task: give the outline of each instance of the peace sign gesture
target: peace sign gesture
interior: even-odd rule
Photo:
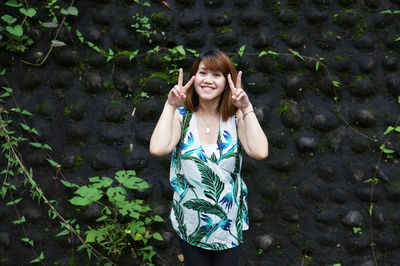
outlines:
[[[195,75],[187,82],[185,86],[182,86],[183,82],[183,71],[180,67],[179,71],[178,82],[178,84],[173,87],[170,91],[168,95],[168,103],[176,108],[182,105],[183,105],[184,102],[186,98],[186,92],[190,87],[193,83],[195,79]]]
[[[238,76],[237,74],[236,87],[234,84],[232,80],[231,74],[228,74],[228,81],[230,88],[232,92],[232,101],[234,106],[242,110],[243,110],[249,106],[250,106],[250,102],[248,96],[244,90],[243,91],[241,81],[242,71],[239,71]]]

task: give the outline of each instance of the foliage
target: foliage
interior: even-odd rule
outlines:
[[[23,52],[34,42],[26,33],[30,31],[31,26],[28,20],[32,18],[36,15],[36,9],[28,7],[28,2],[24,1],[25,6],[20,2],[16,0],[10,0],[8,1],[4,1],[0,4],[2,11],[0,14],[1,18],[0,31],[0,48],[4,47],[8,50],[12,52]]]
[[[127,189],[147,189],[149,186],[144,180],[136,176],[135,170],[123,170],[116,173],[114,179],[106,177],[95,177],[89,178],[90,185],[81,186],[65,181],[61,181],[65,186],[76,189],[74,193],[76,195],[68,201],[75,206],[84,207],[89,207],[95,204],[103,205],[102,212],[102,216],[97,219],[98,226],[88,229],[85,233],[86,237],[85,241],[89,243],[94,243],[100,246],[111,256],[118,258],[127,247],[134,256],[137,253],[141,255],[144,262],[151,264],[153,255],[155,254],[154,248],[148,244],[149,239],[153,238],[158,240],[162,240],[161,234],[151,231],[151,225],[155,222],[161,222],[164,220],[159,216],[148,216],[147,213],[152,209],[140,199],[128,199],[128,194]],[[59,235],[68,234],[69,230],[63,230]],[[83,243],[77,250],[88,248]],[[89,247],[88,252],[91,252]]]

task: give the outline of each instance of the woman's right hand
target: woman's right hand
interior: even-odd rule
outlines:
[[[195,75],[187,82],[185,86],[182,86],[183,82],[183,70],[179,68],[178,84],[173,87],[170,91],[168,95],[168,103],[176,108],[183,105],[186,98],[186,92],[190,87],[193,83],[195,79]]]

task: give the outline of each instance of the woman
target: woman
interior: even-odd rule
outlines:
[[[183,70],[179,70],[178,84],[171,89],[163,110],[150,141],[150,154],[160,156],[172,153],[170,176],[170,182],[174,190],[171,218],[172,225],[178,235],[186,265],[230,265],[238,265],[242,241],[243,243],[242,231],[248,229],[247,202],[247,188],[240,175],[243,149],[251,158],[264,159],[268,154],[268,141],[257,119],[248,97],[241,84],[242,71],[238,73],[229,57],[219,50],[209,50],[200,55],[195,61],[192,67],[190,80],[183,87]]]

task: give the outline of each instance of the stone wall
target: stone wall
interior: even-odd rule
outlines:
[[[66,19],[73,31],[62,27],[57,38],[67,46],[54,48],[43,65],[36,67],[24,64],[20,59],[38,63],[43,58],[56,31],[42,28],[38,21],[48,21],[47,13],[39,12],[33,20],[30,35],[35,43],[23,54],[0,50],[0,63],[7,71],[0,84],[14,88],[14,97],[19,106],[34,114],[28,123],[39,131],[38,141],[51,145],[52,151],[47,152],[25,145],[19,147],[24,163],[33,169],[36,179],[48,198],[60,201],[59,211],[68,217],[77,217],[82,229],[99,217],[91,210],[76,210],[67,202],[72,192],[64,187],[55,176],[55,171],[46,160],[50,156],[62,165],[61,175],[73,183],[85,184],[91,176],[112,176],[119,169],[133,169],[150,184],[152,188],[132,195],[148,201],[156,213],[167,221],[156,229],[163,232],[165,243],[154,243],[160,257],[155,258],[156,265],[179,265],[178,244],[168,220],[172,196],[168,178],[170,156],[155,158],[148,153],[149,139],[172,84],[168,70],[181,66],[187,74],[193,58],[189,51],[185,59],[174,62],[163,61],[163,56],[170,54],[168,50],[180,45],[198,51],[208,47],[217,47],[228,53],[243,73],[244,84],[270,143],[269,158],[263,162],[244,158],[243,176],[249,188],[250,230],[245,233],[245,245],[240,265],[364,265],[389,265],[397,265],[400,260],[400,201],[399,132],[383,135],[388,126],[398,126],[399,118],[400,74],[398,61],[400,53],[400,18],[398,14],[381,13],[382,10],[400,10],[399,0],[281,0],[184,0],[152,1],[149,7],[131,1],[95,0],[75,2],[80,14]],[[48,219],[46,206],[33,201],[20,175],[11,180],[17,189],[13,197],[24,197],[18,206],[27,219],[25,230],[35,242],[35,249],[44,251],[46,265],[72,264],[70,257],[75,257],[78,265],[85,265],[86,254],[76,254],[77,240],[68,236],[55,238],[61,227]],[[30,248],[19,240],[23,235],[21,227],[13,224],[16,214],[12,206],[4,206],[11,199],[7,197],[0,206],[0,258],[3,265],[25,265],[34,257]],[[107,57],[87,45],[87,40],[107,52],[140,50],[134,59],[122,55],[107,61]],[[136,14],[150,18],[151,30],[149,37],[130,26],[138,21]],[[389,159],[379,147],[386,141],[387,148],[395,151]],[[147,51],[157,46],[162,49],[148,56]],[[123,258],[118,264],[131,265],[130,258]],[[7,162],[3,155],[0,160],[1,169],[5,169]],[[82,44],[74,30],[79,30],[85,40]],[[40,12],[41,1],[30,1]],[[13,107],[15,103],[10,99],[4,105],[8,108]],[[71,3],[58,1],[65,8]],[[266,55],[258,56],[263,51],[273,51]],[[243,57],[238,51],[245,45]],[[340,82],[339,86],[333,86],[332,81]],[[321,59],[318,71],[315,64]],[[376,177],[378,182],[367,182]],[[306,57],[303,61],[296,53]]]

